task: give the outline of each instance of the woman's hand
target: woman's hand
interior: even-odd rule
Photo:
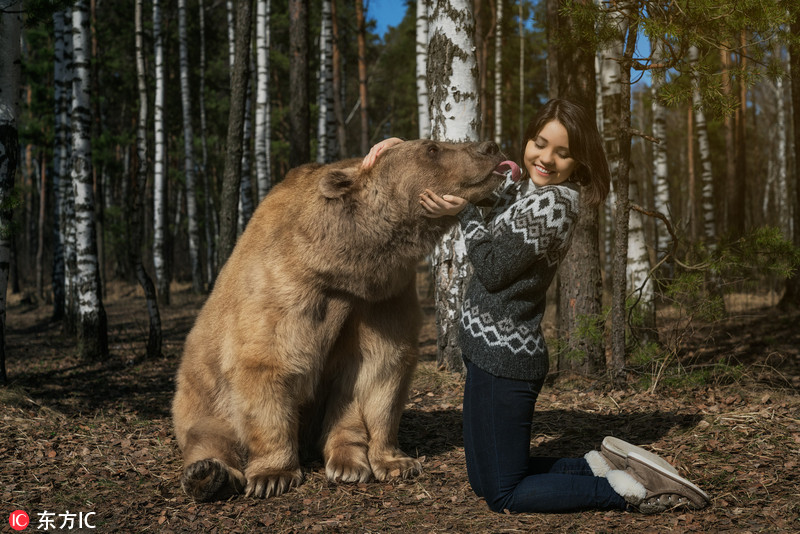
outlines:
[[[370,150],[361,163],[361,169],[367,170],[373,166],[380,152],[385,149],[403,142],[403,140],[395,137],[384,140],[374,145]]]
[[[467,199],[451,195],[447,195],[439,196],[429,189],[426,189],[420,196],[420,203],[425,211],[425,217],[436,218],[444,216],[453,216],[458,214],[465,208],[468,203]]]

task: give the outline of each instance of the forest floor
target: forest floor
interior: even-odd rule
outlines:
[[[111,357],[106,363],[85,363],[75,358],[75,347],[49,319],[52,309],[9,297],[6,336],[10,387],[0,389],[0,497],[3,532],[11,532],[7,517],[17,509],[30,516],[30,530],[89,532],[343,532],[456,532],[792,532],[800,529],[800,313],[786,314],[769,307],[752,307],[714,325],[695,326],[682,343],[678,363],[685,380],[662,381],[652,392],[633,374],[628,388],[612,388],[607,381],[554,377],[540,396],[535,417],[532,453],[545,456],[577,456],[597,447],[605,435],[614,435],[644,446],[666,457],[712,497],[712,506],[700,511],[677,511],[651,516],[613,511],[589,511],[565,514],[495,514],[471,491],[466,476],[461,431],[462,378],[436,369],[433,317],[429,302],[424,308],[428,319],[420,340],[422,356],[401,424],[400,447],[423,461],[423,473],[416,479],[386,483],[329,484],[319,463],[306,466],[305,483],[278,498],[260,500],[238,497],[222,502],[196,504],[180,490],[181,460],[171,427],[169,410],[182,343],[204,299],[176,287],[172,306],[162,310],[164,358],[141,360],[148,326],[142,297],[136,287],[114,284],[104,303],[108,314]],[[79,528],[85,517],[94,528]]]

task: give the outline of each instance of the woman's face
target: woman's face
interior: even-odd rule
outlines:
[[[529,140],[526,147],[524,157],[524,164],[532,180],[537,186],[554,185],[560,184],[569,178],[577,166],[577,161],[571,157],[567,130],[558,120],[552,120],[545,125],[534,139]]]

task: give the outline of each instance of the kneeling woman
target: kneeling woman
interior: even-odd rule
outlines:
[[[606,437],[599,452],[594,450],[582,458],[530,458],[530,441],[534,407],[549,368],[548,350],[540,326],[545,311],[546,291],[568,249],[578,219],[579,195],[585,195],[587,205],[599,205],[608,194],[610,177],[599,133],[593,119],[580,106],[565,100],[550,100],[528,125],[523,156],[524,173],[511,161],[508,179],[495,195],[490,213],[485,218],[479,208],[464,199],[427,190],[419,196],[427,217],[457,216],[464,234],[468,255],[474,269],[462,307],[460,341],[467,372],[464,395],[464,443],[469,481],[476,494],[484,498],[492,510],[518,512],[562,512],[589,509],[632,509],[650,514],[681,506],[698,509],[707,505],[710,498],[660,457],[618,439]],[[368,166],[382,149],[400,141],[392,138],[373,147],[364,164]]]

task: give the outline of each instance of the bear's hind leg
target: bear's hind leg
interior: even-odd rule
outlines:
[[[188,430],[183,448],[185,466],[181,479],[181,485],[186,494],[197,501],[206,501],[226,498],[243,492],[245,485],[245,478],[242,472],[240,448],[235,439],[233,428],[222,420],[212,417],[207,417],[199,420]]]

